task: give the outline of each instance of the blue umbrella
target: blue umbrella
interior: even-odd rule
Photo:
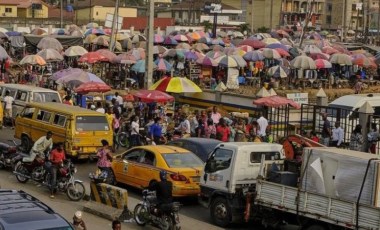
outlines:
[[[265,58],[261,52],[259,51],[251,51],[244,54],[243,59],[247,61],[251,61],[254,62],[264,60]]]
[[[5,35],[12,36],[19,36],[23,35],[19,32],[15,31],[10,31],[5,33],[7,34]]]
[[[156,59],[154,63],[157,65],[157,70],[162,71],[170,71],[172,69],[172,65],[169,62],[162,58],[158,58],[160,59]]]
[[[141,60],[140,60],[135,63],[131,68],[131,70],[136,72],[139,73],[145,73],[146,71],[145,63],[145,59]]]
[[[102,29],[92,28],[93,29],[88,29],[85,33],[84,35],[86,36],[90,34],[103,35],[105,35],[105,33]]]
[[[271,43],[273,44],[268,44],[265,48],[275,49],[278,48],[282,49],[286,51],[290,50],[289,49],[288,47],[282,44],[276,43]]]
[[[191,60],[194,61],[198,59],[198,57],[195,52],[189,51],[185,53],[185,57],[187,60]]]
[[[163,44],[168,45],[177,45],[178,43],[173,37],[169,36],[165,38]]]

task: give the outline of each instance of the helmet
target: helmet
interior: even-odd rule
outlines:
[[[166,181],[167,180],[166,175],[167,177],[167,172],[162,170],[161,172],[160,170],[160,180],[162,181]]]

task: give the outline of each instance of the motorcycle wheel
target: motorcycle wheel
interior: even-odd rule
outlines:
[[[119,133],[117,139],[120,146],[127,148],[131,147],[130,146],[128,135],[127,133],[121,132],[123,133]]]
[[[22,174],[27,175],[29,174],[28,170],[25,168],[21,162],[19,162],[15,167],[15,171],[18,173]],[[16,179],[21,183],[26,183],[29,179],[29,178],[19,175],[16,174]]]
[[[160,229],[163,230],[176,230],[176,227],[175,222],[172,217],[168,216],[170,215],[163,214],[162,218],[161,219],[161,224]]]
[[[147,223],[149,219],[149,211],[146,206],[145,206],[141,204],[137,204],[135,208],[134,209],[134,218],[136,223],[140,226],[145,226]]]
[[[83,184],[83,183],[77,181],[73,183],[75,184],[69,184],[66,191],[66,194],[69,199],[73,201],[80,201],[85,195],[85,188]]]

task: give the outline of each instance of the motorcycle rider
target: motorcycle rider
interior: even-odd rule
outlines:
[[[160,177],[160,181],[158,182],[154,182],[149,185],[148,189],[152,191],[156,191],[157,202],[157,206],[160,210],[164,212],[169,210],[172,203],[172,189],[173,187],[172,182],[167,180],[167,172],[163,170],[159,172]]]
[[[51,176],[50,187],[51,193],[50,197],[53,199],[56,191],[57,171],[62,164],[65,159],[65,153],[63,147],[63,143],[61,142],[59,143],[58,143],[56,148],[55,149],[51,151],[49,159],[52,165],[51,164],[50,170]]]
[[[46,135],[39,138],[34,144],[30,152],[30,156],[29,157],[25,157],[23,158],[23,162],[33,162],[36,156],[43,158],[45,158],[45,152],[47,152],[51,150],[53,145],[52,132],[50,131],[48,131]]]

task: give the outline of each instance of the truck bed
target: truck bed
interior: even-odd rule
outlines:
[[[256,190],[257,188],[257,195],[254,204],[302,216],[351,229],[356,229],[356,202],[347,201],[318,194],[306,192],[294,187],[291,187],[280,184],[259,180],[258,179]],[[366,205],[359,205],[359,229],[380,229],[380,208],[378,208]],[[297,195],[299,197],[299,201],[297,205]]]

